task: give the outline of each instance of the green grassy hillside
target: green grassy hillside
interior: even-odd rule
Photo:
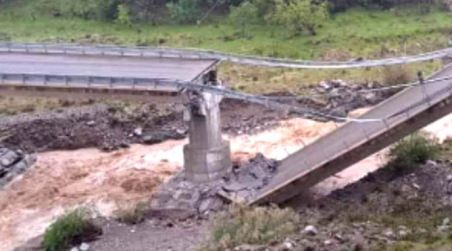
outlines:
[[[155,46],[186,47],[213,49],[228,52],[290,58],[333,60],[347,60],[359,57],[372,58],[386,57],[395,55],[414,54],[449,46],[452,40],[452,14],[439,10],[433,10],[426,14],[421,14],[415,9],[395,9],[390,11],[355,9],[333,15],[324,26],[319,29],[316,36],[303,35],[289,38],[284,27],[257,25],[249,27],[249,38],[240,38],[235,28],[229,24],[226,18],[218,17],[206,24],[196,25],[165,25],[155,26],[147,24],[135,24],[131,26],[120,25],[111,22],[89,21],[82,19],[35,15],[36,6],[25,0],[26,4],[9,5],[0,10],[0,40],[28,42],[64,42],[138,45]],[[257,92],[266,92],[283,90],[297,92],[299,85],[314,84],[326,78],[340,78],[348,80],[382,80],[382,69],[341,71],[325,71],[273,70],[225,65],[222,70],[223,78],[231,85],[241,89]],[[409,70],[425,69],[429,73],[439,65],[430,63],[426,65],[411,66]]]

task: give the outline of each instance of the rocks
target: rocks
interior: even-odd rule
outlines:
[[[195,217],[203,217],[207,216],[212,212],[222,209],[225,204],[216,194],[222,185],[218,183],[212,184],[195,184],[185,179],[183,171],[158,188],[151,201],[150,211],[149,214],[153,216],[175,219],[182,220]]]
[[[174,219],[184,219],[194,217],[207,217],[211,213],[222,209],[226,205],[224,197],[229,198],[239,195],[243,198],[251,195],[266,184],[276,172],[277,162],[266,158],[261,153],[247,163],[237,168],[231,174],[223,179],[213,183],[205,184],[195,184],[185,178],[185,174],[181,172],[159,188],[156,192],[151,202],[151,207],[150,214],[154,216],[163,217],[168,217]]]
[[[88,251],[90,249],[90,245],[86,243],[82,243],[79,248],[80,251]]]
[[[400,238],[405,238],[408,234],[409,233],[405,230],[399,230],[398,235]]]
[[[309,225],[305,227],[303,231],[303,233],[307,234],[308,235],[314,236],[318,234],[318,230],[315,226]]]
[[[141,139],[144,144],[150,144],[148,145],[157,144],[163,142],[163,141],[171,139],[176,140],[184,139],[185,138],[185,134],[180,134],[181,130],[176,130],[172,131],[160,131],[149,133],[142,133]]]
[[[264,251],[269,250],[263,245],[254,245],[245,244],[238,246],[233,249],[233,251]]]
[[[35,157],[33,156],[24,154],[22,151],[16,151],[5,148],[0,148],[0,189],[11,181],[17,176],[21,174],[27,170],[35,161]]]
[[[452,0],[443,0],[443,5],[446,10],[452,12]]]
[[[133,134],[134,136],[138,136],[138,137],[142,136],[143,132],[143,128],[142,127],[138,127],[134,129]]]
[[[69,250],[72,251],[89,251],[90,249],[90,245],[87,243],[81,243],[80,246],[76,247],[73,247]]]
[[[247,163],[239,167],[234,168],[232,173],[225,185],[222,188],[222,195],[235,201],[240,201],[245,200],[249,197],[253,196],[256,192],[267,184],[272,177],[276,174],[277,170],[278,162],[267,158],[261,154],[257,154],[255,158],[252,159]]]
[[[392,229],[388,229],[384,231],[383,235],[388,238],[393,239],[395,238],[395,234],[393,230]]]
[[[349,84],[342,80],[337,80],[321,81],[316,90],[318,94],[322,94],[319,96],[325,96],[321,106],[324,113],[340,117],[345,117],[351,111],[358,108],[374,105],[378,103],[394,93],[393,90],[374,92],[365,90],[380,87],[380,85],[376,83],[369,83],[367,86],[363,85],[357,85]],[[319,103],[318,101],[310,100],[314,103]],[[304,101],[302,102],[305,104],[308,102]]]

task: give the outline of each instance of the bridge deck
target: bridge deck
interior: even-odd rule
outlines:
[[[357,162],[403,137],[436,120],[452,111],[452,79],[412,87],[392,97],[365,114],[360,118],[384,118],[381,122],[362,123],[352,122],[348,123],[304,148],[282,161],[279,173],[269,181],[268,185],[261,190],[252,198],[247,201],[250,203],[281,202],[290,198],[317,183]],[[442,78],[452,75],[452,66],[448,66],[431,78]]]
[[[182,81],[193,81],[217,63],[217,60],[176,59],[128,57],[114,56],[67,55],[61,54],[43,54],[21,53],[0,53],[0,74],[50,75],[59,76],[84,76],[101,77],[124,78],[161,79],[166,79]]]

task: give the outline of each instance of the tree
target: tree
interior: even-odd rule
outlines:
[[[255,24],[258,20],[258,10],[256,6],[250,2],[246,1],[237,7],[231,7],[230,11],[229,18],[231,22],[235,27],[235,28],[239,30],[239,35],[242,37],[246,37],[247,33],[247,30],[250,24]]]
[[[116,23],[124,25],[131,26],[132,24],[132,22],[130,16],[130,11],[126,4],[119,4],[117,7],[117,12]]]
[[[328,8],[326,3],[315,3],[310,0],[275,0],[275,9],[274,13],[270,16],[270,20],[277,24],[287,26],[290,35],[299,35],[305,32],[311,35],[316,35],[316,29],[322,25],[327,19],[329,15],[328,12]]]
[[[199,0],[180,0],[176,2],[171,2],[167,4],[167,7],[171,17],[176,23],[185,24],[195,23],[201,16],[201,11],[199,3]]]

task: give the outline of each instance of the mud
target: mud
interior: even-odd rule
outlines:
[[[125,107],[101,105],[92,105],[83,107],[69,108],[48,112],[33,113],[0,118],[0,131],[2,135],[0,139],[0,145],[17,149],[21,149],[27,152],[40,152],[54,150],[70,150],[93,147],[108,151],[128,147],[129,143],[144,142],[143,138],[133,133],[139,127],[143,132],[141,136],[153,133],[159,133],[165,140],[179,137],[176,132],[178,128],[183,126],[177,114],[177,108],[165,105],[158,106],[154,105],[145,105],[132,109]],[[169,131],[173,133],[164,133]]]

